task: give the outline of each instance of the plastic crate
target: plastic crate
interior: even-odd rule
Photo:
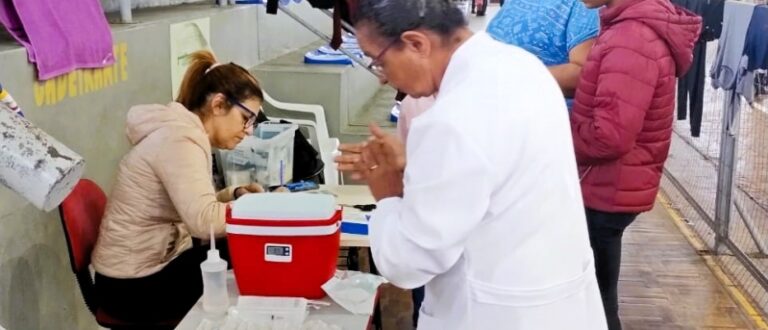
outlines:
[[[243,185],[256,182],[266,187],[278,186],[290,182],[293,178],[294,137],[299,125],[269,122],[263,122],[256,127],[253,136],[248,136],[233,150],[219,150],[219,157],[226,186]]]

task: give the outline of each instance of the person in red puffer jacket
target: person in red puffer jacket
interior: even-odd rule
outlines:
[[[692,61],[692,50],[701,30],[701,18],[664,0],[582,0],[588,8],[606,7],[600,11],[601,31],[585,63],[576,92],[571,118],[572,135],[579,171],[597,277],[610,330],[621,329],[618,313],[617,289],[623,231],[640,213],[652,209],[659,186],[663,167],[670,147],[675,99],[676,77],[685,74]]]

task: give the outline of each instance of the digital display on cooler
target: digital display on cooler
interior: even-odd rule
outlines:
[[[288,246],[278,246],[271,245],[267,246],[266,251],[267,255],[282,256],[290,256],[290,247]]]
[[[288,244],[272,243],[266,243],[264,247],[264,260],[268,262],[290,263],[293,259],[292,256],[293,254],[292,245]]]

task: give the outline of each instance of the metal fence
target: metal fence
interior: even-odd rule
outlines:
[[[675,123],[670,157],[666,164],[662,187],[674,206],[710,249],[699,253],[716,254],[716,259],[737,284],[745,290],[764,313],[768,315],[768,96],[762,94],[751,104],[741,101],[740,110],[730,113],[726,104],[732,94],[719,90],[713,90],[708,78],[705,83],[704,104],[701,133],[697,138],[691,137],[689,121],[679,121]],[[710,68],[716,53],[717,42],[708,44],[706,69]],[[731,123],[725,118],[735,118]],[[763,75],[758,75],[759,79],[766,79]]]

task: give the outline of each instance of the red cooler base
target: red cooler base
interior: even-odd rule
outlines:
[[[340,241],[340,230],[333,234],[324,236],[258,236],[228,233],[229,250],[240,295],[278,296],[291,297],[303,297],[309,299],[321,299],[326,295],[321,286],[335,274]]]

